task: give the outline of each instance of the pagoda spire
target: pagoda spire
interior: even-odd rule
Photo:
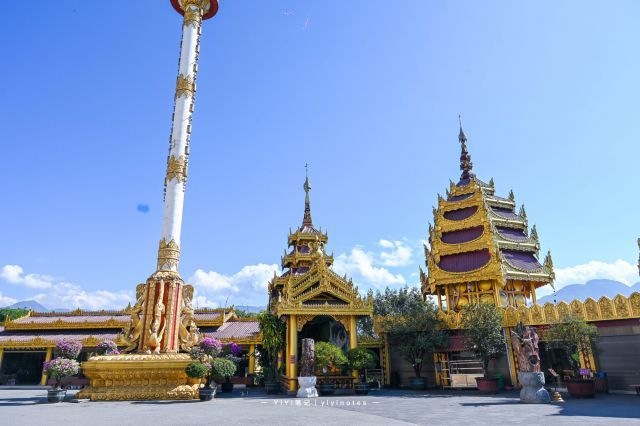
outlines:
[[[459,115],[460,130],[459,133],[459,141],[461,145],[460,165],[461,175],[461,180],[469,179],[473,176],[472,169],[473,163],[472,163],[470,154],[468,152],[466,144],[467,138],[463,130],[461,122],[461,116]]]
[[[305,191],[305,205],[303,221],[303,226],[312,226],[312,222],[310,206],[310,199],[309,194],[311,187],[309,182],[308,173],[308,164],[305,164],[305,181],[303,187]]]

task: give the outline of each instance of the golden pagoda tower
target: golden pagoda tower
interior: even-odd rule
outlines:
[[[554,276],[551,254],[547,253],[543,264],[538,261],[540,246],[538,234],[535,225],[529,230],[528,219],[523,205],[517,212],[513,191],[505,198],[496,195],[493,179],[487,184],[473,174],[471,157],[467,149],[467,138],[461,126],[458,137],[461,147],[460,163],[461,175],[458,183],[451,182],[445,198],[438,194],[438,207],[433,209],[434,225],[429,225],[429,245],[424,245],[427,273],[420,269],[422,291],[425,296],[434,296],[441,311],[457,311],[471,303],[493,303],[504,308],[511,306],[516,308],[537,302],[535,289],[553,282]]]
[[[357,347],[357,317],[372,316],[373,310],[373,294],[371,290],[366,298],[362,298],[353,282],[345,276],[340,276],[331,269],[334,260],[333,255],[327,255],[325,249],[328,239],[328,235],[315,227],[311,215],[309,192],[311,188],[307,175],[303,186],[305,193],[305,204],[302,224],[293,232],[289,231],[288,242],[289,251],[285,251],[280,263],[284,272],[279,276],[275,274],[268,286],[269,298],[268,309],[274,314],[284,319],[287,326],[287,337],[283,383],[289,392],[296,392],[297,388],[299,342],[298,335],[308,325],[310,326],[321,320],[330,320],[322,324],[331,328],[332,343],[339,347],[343,344],[343,350]],[[342,383],[353,381],[351,377],[329,377]]]

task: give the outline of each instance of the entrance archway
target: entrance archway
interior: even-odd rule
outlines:
[[[321,341],[328,342],[345,351],[349,348],[349,335],[343,325],[332,317],[325,315],[320,315],[305,324],[299,334],[299,347],[302,339],[306,338],[310,338],[317,342]]]

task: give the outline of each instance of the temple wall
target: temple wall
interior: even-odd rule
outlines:
[[[405,387],[409,385],[409,377],[415,377],[415,374],[412,365],[405,360],[391,345],[389,350],[390,364],[390,375],[392,387]],[[421,376],[427,378],[427,387],[436,387],[435,374],[435,369],[433,359],[433,354],[429,354],[422,367]]]
[[[619,391],[633,391],[630,385],[640,383],[640,366],[638,362],[640,358],[640,321],[635,320],[635,324],[630,324],[626,321],[613,321],[609,323],[597,323],[599,336],[598,351],[597,357],[599,370],[607,373],[609,389]]]

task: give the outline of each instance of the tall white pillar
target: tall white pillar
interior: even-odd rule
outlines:
[[[210,17],[217,9],[217,0],[171,0],[174,7],[183,14],[182,38],[178,74],[176,85],[175,99],[164,193],[163,225],[161,239],[159,245],[157,264],[157,271],[166,271],[177,272],[179,263],[182,218],[184,202],[184,196],[188,165],[189,151],[189,144],[196,86],[197,64],[201,30],[203,16]]]

